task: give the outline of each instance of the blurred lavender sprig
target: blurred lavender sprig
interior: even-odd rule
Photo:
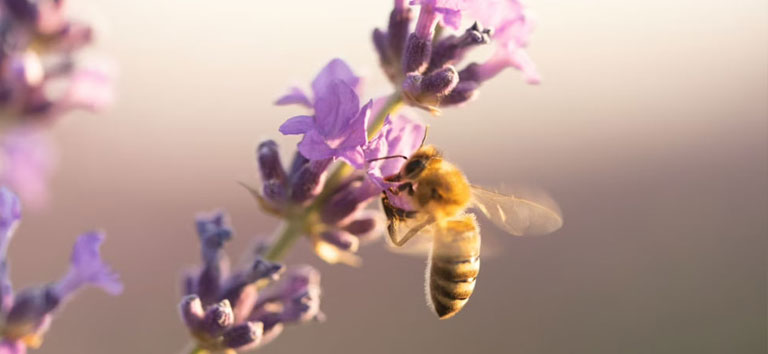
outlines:
[[[259,257],[250,263],[246,268],[230,271],[228,258],[222,249],[225,243],[231,239],[233,234],[228,217],[223,211],[199,215],[196,224],[202,251],[203,266],[188,274],[184,280],[185,295],[180,304],[181,315],[196,343],[194,353],[223,353],[236,350],[242,351],[260,347],[271,341],[281,333],[285,325],[298,324],[323,318],[319,309],[320,291],[320,273],[310,266],[299,265],[285,270],[282,265],[267,261]]]
[[[123,286],[118,277],[100,257],[99,248],[105,237],[102,232],[89,232],[80,236],[73,247],[70,267],[67,273],[58,281],[38,287],[26,288],[14,294],[8,272],[7,250],[12,237],[21,220],[21,208],[18,197],[5,187],[0,187],[0,338],[0,354],[24,354],[27,348],[37,348],[42,345],[43,336],[50,326],[54,313],[80,289],[88,285],[99,287],[109,294],[116,295],[122,292]]]
[[[78,54],[93,42],[94,32],[90,25],[70,18],[66,15],[67,0],[0,0],[0,183],[14,187],[30,208],[38,208],[44,205],[47,199],[47,184],[55,166],[55,152],[49,139],[43,130],[59,116],[75,110],[98,111],[110,104],[113,98],[111,73],[102,66],[83,63]]]

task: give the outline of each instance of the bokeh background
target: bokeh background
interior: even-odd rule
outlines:
[[[542,86],[526,86],[516,72],[508,71],[482,88],[480,99],[462,109],[450,109],[432,123],[429,140],[465,170],[473,181],[487,185],[532,185],[548,190],[564,210],[565,228],[551,235],[535,238],[509,238],[485,222],[483,235],[496,256],[484,260],[476,291],[466,308],[454,319],[440,322],[426,309],[423,292],[423,260],[391,254],[379,242],[362,249],[363,268],[323,265],[302,241],[287,260],[291,263],[308,262],[322,269],[324,323],[289,329],[262,353],[766,353],[766,235],[768,231],[768,6],[764,0],[720,1],[577,1],[529,0],[540,21],[529,51],[545,76]],[[61,310],[39,353],[179,353],[189,340],[176,311],[180,273],[200,259],[192,218],[196,212],[222,207],[231,212],[238,235],[227,249],[236,260],[257,236],[271,236],[279,222],[263,215],[235,180],[255,181],[254,147],[264,138],[275,138],[289,157],[296,139],[281,137],[275,128],[301,110],[271,105],[290,84],[307,85],[318,70],[332,57],[343,57],[366,79],[366,96],[375,97],[390,92],[369,41],[372,27],[385,25],[391,1],[335,1],[71,0],[72,12],[99,25],[98,53],[107,55],[119,65],[118,103],[105,115],[74,114],[57,125],[54,133],[60,147],[60,168],[52,183],[52,201],[46,209],[28,212],[10,250],[15,286],[42,283],[63,274],[72,242],[81,231],[97,227],[107,230],[106,257],[124,277],[126,292],[116,299],[91,288]]]

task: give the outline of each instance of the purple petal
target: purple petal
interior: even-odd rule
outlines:
[[[361,79],[355,75],[347,64],[342,59],[335,58],[328,63],[318,74],[312,83],[312,89],[314,94],[315,100],[324,95],[330,88],[333,82],[338,81],[342,81],[354,90],[357,90]]]
[[[8,339],[0,341],[0,354],[26,354],[27,352],[25,344],[19,340],[6,340]]]
[[[371,114],[372,100],[363,106],[353,120],[350,121],[341,134],[344,138],[338,146],[339,149],[352,149],[363,146],[367,143],[367,132],[366,128]]]
[[[15,228],[21,217],[21,205],[17,196],[10,190],[3,186],[0,189],[0,259],[4,257],[8,241],[12,235],[13,229]]]
[[[112,79],[110,73],[104,70],[93,68],[79,70],[73,74],[70,80],[70,85],[62,98],[55,102],[55,109],[59,112],[63,112],[74,109],[83,109],[93,111],[99,111],[111,105],[114,100],[114,96],[112,88]]]
[[[309,108],[312,108],[312,104],[309,98],[300,88],[296,87],[292,87],[288,93],[278,99],[275,103],[277,105],[286,105],[297,104],[302,105]]]
[[[17,192],[27,207],[40,208],[46,204],[48,196],[47,190],[48,186],[48,180],[56,165],[55,153],[48,136],[36,129],[17,129],[7,134],[0,143],[0,184],[8,184]]]
[[[56,292],[63,299],[85,285],[93,285],[101,288],[108,293],[114,295],[120,294],[123,290],[123,285],[120,281],[117,274],[112,271],[102,260],[99,253],[99,248],[105,237],[101,232],[91,232],[80,236],[73,247],[70,270],[55,286]]]
[[[311,130],[314,126],[314,119],[310,116],[303,116],[296,116],[289,119],[280,126],[279,129],[280,132],[285,135],[304,134]]]
[[[346,162],[356,169],[360,169],[364,166],[365,162],[365,158],[361,147],[357,147],[355,148],[340,150],[337,153],[338,157]]]
[[[334,81],[323,95],[316,97],[315,108],[315,121],[316,127],[319,132],[325,139],[329,146],[336,147],[339,145],[343,132],[356,117],[360,108],[358,96],[350,86],[342,81]]]
[[[329,147],[322,136],[315,130],[310,130],[298,144],[298,148],[302,155],[311,160],[320,160],[335,157],[335,150]]]

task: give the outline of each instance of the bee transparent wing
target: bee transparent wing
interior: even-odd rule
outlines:
[[[473,205],[489,218],[495,225],[513,235],[518,236],[528,236],[548,234],[559,229],[563,223],[559,210],[554,202],[546,201],[544,197],[540,202],[494,192],[472,185]]]

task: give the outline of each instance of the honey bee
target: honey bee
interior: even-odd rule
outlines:
[[[402,247],[416,235],[428,235],[431,245],[427,266],[425,286],[428,302],[440,319],[450,318],[462,309],[473,292],[479,271],[480,257],[480,237],[479,228],[474,214],[465,212],[468,208],[475,207],[488,217],[493,223],[512,235],[539,235],[555,231],[562,226],[562,219],[557,211],[535,202],[490,191],[470,184],[460,169],[442,158],[441,154],[431,145],[420,147],[408,160],[397,174],[386,177],[386,181],[397,185],[388,191],[395,197],[391,199],[387,193],[383,193],[382,204],[388,220],[388,233],[394,247]]]

